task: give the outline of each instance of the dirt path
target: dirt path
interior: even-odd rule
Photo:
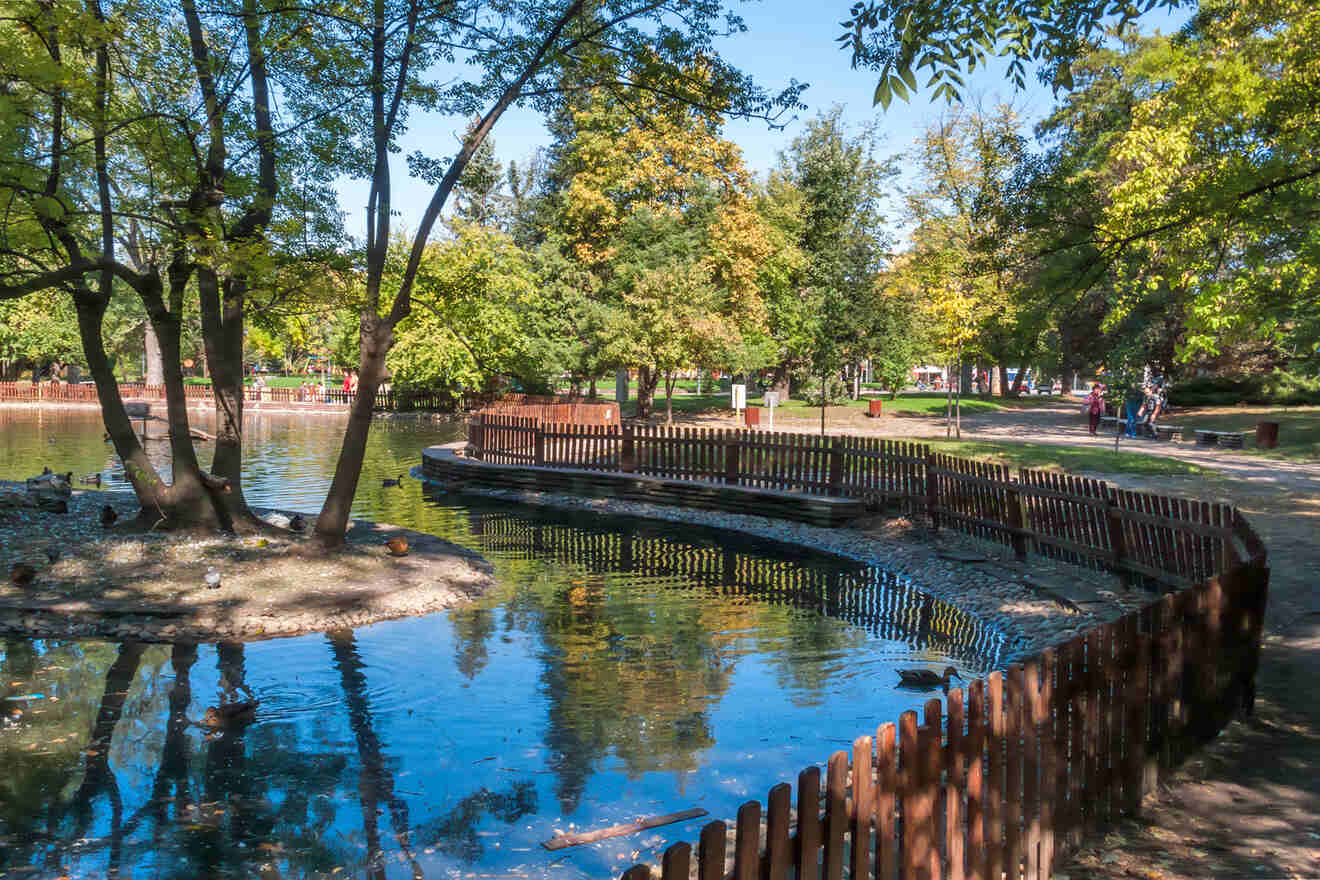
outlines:
[[[1144,477],[1098,473],[1093,475],[1127,488],[1231,502],[1244,511],[1266,541],[1272,571],[1256,715],[1235,722],[1179,771],[1173,782],[1147,800],[1141,820],[1121,824],[1056,871],[1054,880],[1199,880],[1320,878],[1320,688],[1315,683],[1320,677],[1320,462],[1282,461],[1182,444],[1124,439],[1120,450],[1172,457],[1214,470],[1214,476]],[[1085,432],[1077,406],[1070,402],[1027,409],[966,416],[962,424],[963,440],[1026,442],[1113,449],[1113,437],[1092,438]],[[927,438],[944,438],[944,420],[930,417],[884,417],[869,421],[857,411],[841,411],[826,424],[828,432]],[[789,430],[815,430],[818,423],[780,418],[776,427]]]

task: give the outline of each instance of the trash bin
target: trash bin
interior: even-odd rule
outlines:
[[[760,422],[760,408],[748,406],[744,410],[745,425],[749,427],[759,426]]]
[[[882,413],[882,401],[877,399],[868,400],[868,409],[867,413],[868,417],[880,417]]]
[[[1257,423],[1256,430],[1256,444],[1258,448],[1267,449],[1272,449],[1277,447],[1279,430],[1280,425],[1276,422],[1263,421]]]

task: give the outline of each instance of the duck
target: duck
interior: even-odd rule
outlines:
[[[966,681],[953,666],[948,666],[944,671],[942,676],[929,669],[897,669],[901,686],[931,688],[942,686],[948,689],[950,678],[957,678],[962,681]]]
[[[258,700],[249,700],[240,702],[228,703],[217,706],[209,706],[198,725],[215,730],[244,726],[254,721],[258,704]]]
[[[84,476],[80,479],[80,483],[86,485],[93,485],[98,487],[102,485],[102,476],[100,472]]]
[[[217,589],[221,586],[222,578],[220,571],[216,567],[212,566],[207,569],[204,575],[204,583],[208,589]]]
[[[16,586],[24,587],[29,585],[36,579],[37,571],[33,566],[23,562],[17,562],[12,565],[10,571],[10,582]]]
[[[405,475],[399,474],[396,479],[386,479],[382,480],[382,488],[395,487],[401,487]]]
[[[294,532],[301,532],[305,530],[306,524],[305,519],[299,514],[294,514],[289,521],[288,528]]]
[[[112,506],[107,504],[102,507],[99,520],[103,527],[108,528],[114,524],[118,518],[118,514]]]
[[[60,553],[58,548],[52,545],[45,548],[45,554],[50,564],[54,564],[60,559]]]
[[[391,555],[400,557],[407,555],[409,548],[408,540],[403,536],[395,536],[384,542]]]

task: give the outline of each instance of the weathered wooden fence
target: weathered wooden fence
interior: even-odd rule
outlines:
[[[679,842],[666,849],[658,866],[635,865],[624,879],[716,880],[805,880],[1048,880],[1058,862],[1080,845],[1081,837],[1139,809],[1141,799],[1195,748],[1252,705],[1269,577],[1263,541],[1233,507],[1121,490],[1098,481],[966,460],[934,453],[926,445],[857,438],[648,427],[555,425],[491,416],[472,420],[469,453],[489,462],[604,470],[867,499],[927,512],[933,524],[1011,546],[1022,558],[1033,552],[1178,588],[1153,604],[960,689],[855,740],[852,749],[830,755],[824,774],[815,766],[770,790],[766,800],[744,803],[734,821],[705,824],[695,846]]]
[[[347,408],[356,398],[355,394],[334,388],[322,389],[318,384],[306,388],[244,387],[244,400],[253,403],[316,405]],[[96,387],[88,384],[0,382],[0,401],[98,403]],[[382,411],[405,412],[424,410],[454,410],[460,402],[456,397],[439,392],[396,391],[392,390],[377,392],[374,408]],[[165,401],[165,386],[135,383],[119,383],[120,396],[126,400]],[[204,404],[213,404],[213,396],[210,386],[186,385],[184,391],[188,401]]]
[[[830,437],[733,429],[666,428],[657,426],[545,424],[534,418],[479,414],[469,424],[470,455],[491,463],[605,471],[860,499],[875,507],[895,505],[910,513],[927,512],[936,527],[947,527],[1013,547],[1021,558],[1033,552],[1081,565],[1115,571],[1126,577],[1151,579],[1177,586],[1191,586],[1226,568],[1228,543],[1250,541],[1250,531],[1233,507],[1121,490],[1099,481],[978,462],[935,453],[925,444],[859,437]]]
[[[662,880],[687,880],[694,866],[699,880],[782,878],[865,878],[939,880],[1048,880],[1061,860],[1077,849],[1083,836],[1138,811],[1142,797],[1168,776],[1190,750],[1212,737],[1236,712],[1252,707],[1268,576],[1263,558],[1243,560],[1205,581],[984,679],[926,703],[922,715],[911,710],[830,756],[824,776],[814,765],[798,774],[796,798],[788,782],[771,787],[764,805],[756,800],[740,806],[732,828],[720,820],[703,826],[696,847],[678,842],[665,850],[658,869]],[[638,864],[622,875],[628,880],[653,877],[652,866]]]

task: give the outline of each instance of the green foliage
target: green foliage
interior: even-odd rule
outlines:
[[[1085,52],[1104,27],[1127,28],[1143,11],[1187,5],[1186,0],[1149,0],[1139,6],[1126,0],[1062,0],[1052,3],[1015,0],[1001,4],[987,4],[970,0],[868,0],[855,3],[837,41],[852,50],[852,65],[880,71],[873,102],[887,108],[895,96],[905,101],[919,89],[918,75],[930,77],[921,87],[933,88],[932,97],[960,101],[966,77],[995,57],[1009,58],[1006,74],[1018,89],[1024,88],[1028,65],[1038,66],[1038,78],[1060,90],[1073,87],[1072,61]]]
[[[850,402],[850,393],[847,385],[837,376],[831,375],[824,382],[824,393],[822,397],[822,382],[820,376],[808,376],[804,377],[797,396],[809,407],[821,407],[823,399],[825,405],[845,405]]]
[[[453,239],[429,246],[418,274],[413,315],[400,325],[388,361],[395,385],[410,388],[482,388],[499,376],[511,377],[530,392],[547,389],[562,368],[563,348],[554,331],[563,326],[559,305],[546,295],[529,257],[507,235],[490,228],[459,221],[452,225]],[[402,242],[395,253],[402,258]]]
[[[1300,376],[1283,371],[1275,371],[1263,374],[1210,376],[1187,379],[1175,383],[1169,392],[1170,403],[1176,406],[1230,406],[1242,403],[1261,405],[1320,405],[1320,379]]]

